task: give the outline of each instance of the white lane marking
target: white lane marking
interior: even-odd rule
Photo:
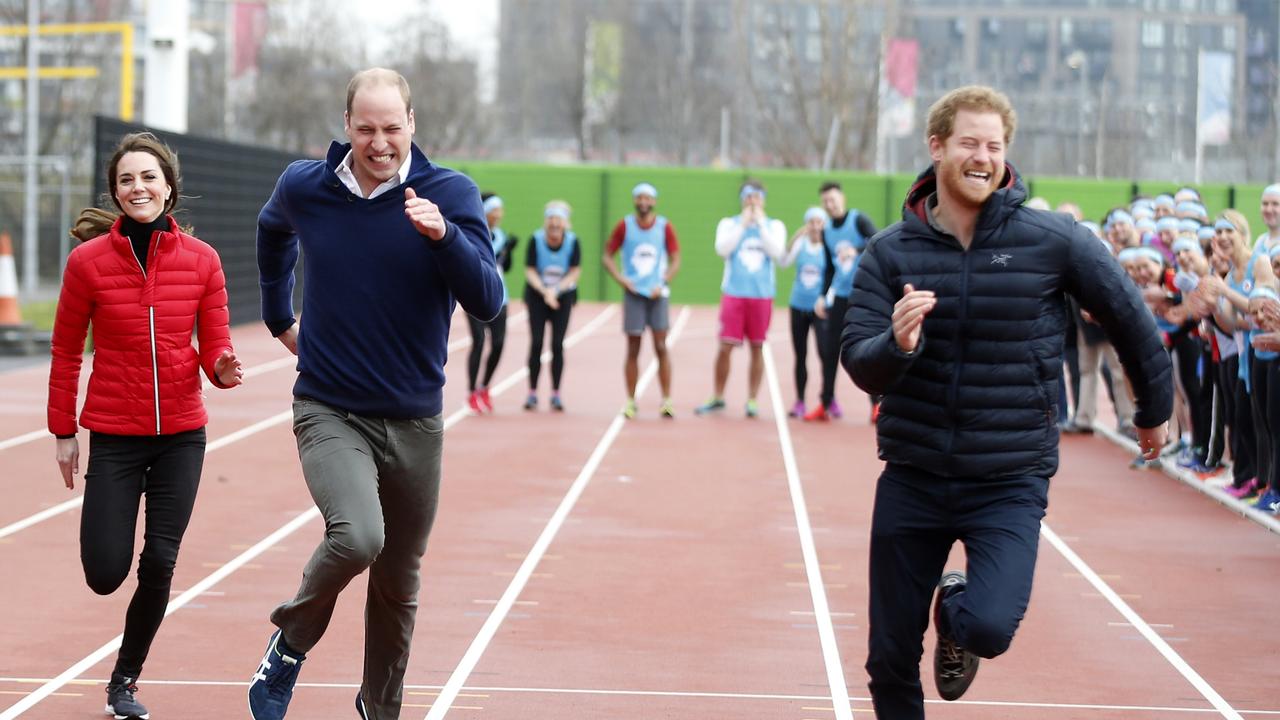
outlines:
[[[818,558],[812,529],[802,487],[774,361],[770,346],[764,344],[763,355],[770,397],[773,408],[778,435],[813,607],[813,613],[818,632],[836,719],[852,720],[848,691]]]
[[[1064,542],[1046,524],[1042,523],[1041,533],[1116,610],[1205,698],[1222,717],[1234,720],[1242,720],[1241,715],[1228,703],[1135,611]]]
[[[620,413],[613,420],[518,569],[506,590],[484,623],[427,714],[425,720],[439,720],[445,716],[498,629],[513,606],[545,553],[569,515],[627,420]],[[682,310],[668,337],[669,345],[675,345],[691,312],[686,305]],[[641,395],[657,373],[657,363],[654,359],[646,369],[637,386],[637,396]]]

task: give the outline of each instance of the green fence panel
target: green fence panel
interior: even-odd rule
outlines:
[[[522,296],[525,283],[524,272],[526,251],[533,232],[542,226],[544,205],[552,199],[565,200],[572,207],[571,224],[581,243],[581,276],[579,282],[583,299],[598,300],[601,284],[600,255],[604,240],[602,236],[603,218],[602,192],[606,171],[599,167],[465,162],[448,165],[469,175],[484,192],[495,192],[504,198],[505,211],[502,228],[518,237],[520,242],[510,270],[506,275],[511,296],[516,299]]]
[[[1110,180],[1087,180],[1064,178],[1034,178],[1029,181],[1029,192],[1031,197],[1042,197],[1049,202],[1051,208],[1056,208],[1060,203],[1069,202],[1077,204],[1081,209],[1084,219],[1104,223],[1106,214],[1114,207],[1128,204],[1132,196],[1133,185],[1130,181]]]

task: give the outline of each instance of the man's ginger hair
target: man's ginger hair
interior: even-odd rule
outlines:
[[[935,136],[944,143],[952,134],[957,111],[964,110],[979,112],[991,112],[1000,115],[1003,123],[1006,147],[1011,144],[1015,133],[1017,117],[1009,99],[1005,94],[987,86],[971,85],[954,89],[946,94],[932,105],[929,111],[926,129],[926,141]]]

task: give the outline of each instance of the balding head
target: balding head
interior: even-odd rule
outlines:
[[[361,88],[380,85],[390,86],[398,89],[405,105],[406,112],[412,111],[410,88],[405,78],[396,71],[385,68],[371,68],[356,73],[349,82],[347,90],[346,111],[350,116],[356,94]]]

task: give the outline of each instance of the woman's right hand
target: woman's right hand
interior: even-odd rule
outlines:
[[[548,288],[544,290],[543,295],[544,302],[553,310],[558,310],[560,306],[558,292],[552,288]]]
[[[56,439],[56,459],[62,474],[67,489],[74,489],[74,476],[79,473],[79,449],[77,437]]]

